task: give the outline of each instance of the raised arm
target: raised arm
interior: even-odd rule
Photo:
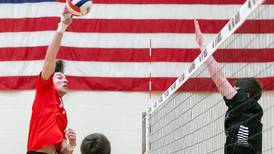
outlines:
[[[42,70],[42,78],[47,81],[54,72],[55,68],[56,55],[57,56],[61,43],[62,37],[63,39],[63,34],[68,26],[71,24],[72,20],[71,14],[70,14],[65,11],[64,12],[62,15],[60,23],[58,24],[58,28],[54,35],[54,36],[51,42],[48,47],[44,61],[43,67]]]
[[[73,129],[69,129],[66,131],[67,135],[67,142],[66,140],[62,146],[63,146],[61,153],[62,154],[73,154],[73,152],[76,146],[76,133]]]
[[[222,70],[219,65],[216,61],[213,56],[210,56],[208,60],[206,62],[208,70],[213,81],[217,87],[222,96],[223,96],[227,99],[229,99],[233,98],[236,94],[237,92],[228,81],[226,77],[225,78]],[[201,51],[205,48],[202,32],[201,32],[198,21],[196,20],[194,21],[195,29],[196,41]]]

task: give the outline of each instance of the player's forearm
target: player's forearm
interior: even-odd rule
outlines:
[[[219,65],[216,61],[211,55],[208,60],[205,62],[206,64],[211,77],[217,87],[221,93],[223,95],[224,95],[224,91],[222,87],[222,83],[225,82],[226,79],[225,79],[222,71]]]
[[[228,99],[230,99],[237,93],[228,81],[224,76],[224,75],[221,68],[220,69],[219,65],[213,57],[214,56],[210,56],[206,62],[205,62],[209,71],[211,77],[218,89],[220,93]],[[203,51],[205,47],[203,37],[199,24],[197,20],[194,20],[195,31],[196,41],[201,51]]]
[[[56,32],[52,41],[48,47],[46,55],[44,61],[42,72],[42,78],[46,80],[50,78],[50,77],[53,73],[55,68],[55,65],[56,57],[60,48],[61,42],[63,35],[62,33]]]
[[[59,24],[58,25],[57,32],[55,33],[52,41],[48,47],[44,62],[43,68],[42,71],[42,78],[46,80],[50,78],[50,76],[54,73],[56,57],[60,47],[63,34],[71,23],[72,22],[72,18],[70,13],[66,13],[64,12],[61,17],[61,20]]]
[[[228,95],[224,86],[224,85],[228,83],[225,82],[228,82],[226,78],[225,78],[223,73],[219,65],[216,61],[213,56],[210,56],[205,62],[207,66],[209,73],[212,79],[222,96],[228,96]],[[204,44],[200,46],[200,50],[203,51],[205,49],[205,45]]]
[[[227,79],[224,75],[222,70],[219,65],[213,57],[214,56],[210,56],[208,60],[206,62],[210,75],[212,79],[222,96],[224,96],[228,99],[231,99],[237,92],[231,85]]]

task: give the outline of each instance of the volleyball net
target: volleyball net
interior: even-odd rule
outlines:
[[[147,129],[143,129],[144,133],[146,147],[144,151],[149,154],[219,154],[224,152],[225,135],[224,128],[224,123],[225,113],[227,108],[221,94],[216,92],[216,88],[208,72],[207,65],[204,63],[212,54],[219,63],[221,69],[232,84],[234,80],[241,78],[254,77],[261,83],[263,90],[263,96],[259,101],[264,111],[263,122],[263,154],[274,153],[274,124],[273,120],[274,116],[274,93],[273,89],[274,63],[274,5],[268,4],[268,1],[258,0],[247,0],[236,14],[214,38],[191,64],[165,92],[161,96],[146,113],[143,125]]]

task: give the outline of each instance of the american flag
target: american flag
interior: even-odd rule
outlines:
[[[209,42],[238,10],[245,1],[241,0],[94,0],[91,12],[86,16],[74,19],[64,36],[58,58],[65,60],[65,73],[68,78],[71,90],[101,90],[124,91],[148,91],[150,79],[152,83],[152,90],[166,90],[175,80],[191,63],[200,52],[195,42],[194,33],[193,19],[198,19],[205,37],[205,41]],[[33,89],[35,85],[35,79],[41,70],[44,56],[48,45],[52,38],[64,6],[64,1],[44,0],[0,0],[0,90]],[[220,49],[214,56],[219,63],[226,63],[229,67],[240,66],[249,63],[249,69],[263,67],[274,62],[274,47],[265,49],[248,47],[244,48],[240,46],[233,48]],[[249,20],[235,33],[238,35],[274,35],[274,16],[268,19]],[[205,83],[213,85],[209,76],[190,78],[183,88],[189,91],[210,91],[215,89],[208,85],[198,89],[199,85]],[[270,74],[257,76],[265,90],[274,90],[274,84],[269,85],[274,79],[274,71]],[[274,0],[268,0],[265,5],[271,5],[274,13]],[[152,51],[151,59],[149,49],[151,45]],[[256,53],[256,58],[249,57]],[[240,76],[236,76],[229,79],[234,79]]]

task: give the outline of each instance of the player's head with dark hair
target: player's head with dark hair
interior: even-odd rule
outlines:
[[[56,62],[55,69],[53,77],[53,81],[56,89],[62,97],[64,95],[68,92],[68,82],[65,75],[64,74],[64,62],[61,60],[57,60]]]
[[[235,81],[235,86],[238,87],[243,90],[250,95],[249,96],[249,97],[254,99],[258,101],[261,97],[262,93],[262,88],[259,82],[254,78],[242,78],[244,79],[239,79]]]
[[[111,148],[109,140],[102,134],[96,133],[92,134],[91,134],[85,137],[82,142],[81,145],[80,150],[81,148],[81,154],[110,154],[111,152]]]
[[[53,72],[57,72],[64,73],[64,62],[61,60],[57,60],[56,63],[55,67],[55,71]]]

